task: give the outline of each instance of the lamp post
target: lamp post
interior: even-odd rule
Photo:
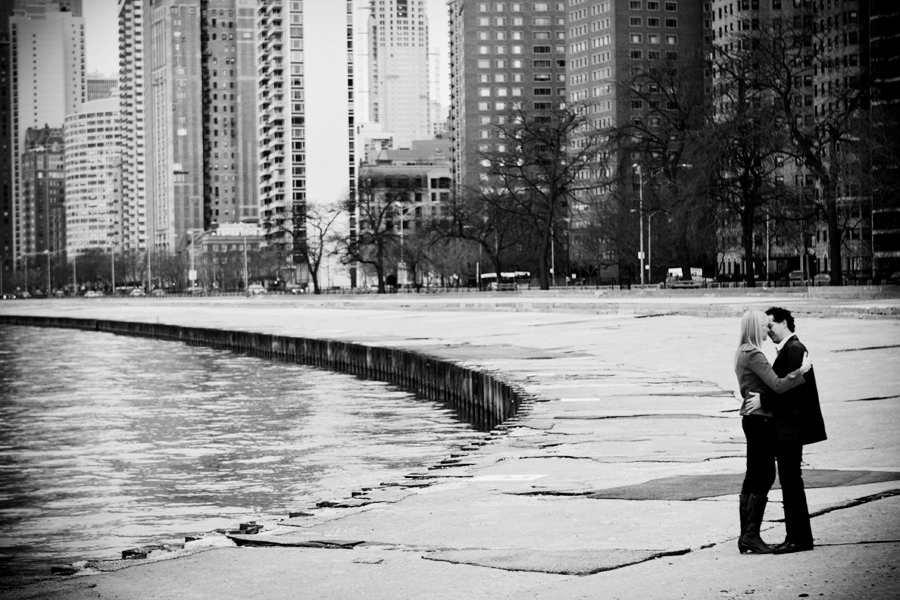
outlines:
[[[648,282],[652,284],[652,218],[661,212],[667,212],[663,209],[656,209],[648,212],[648,247],[647,260]]]
[[[638,173],[639,179],[639,212],[638,210],[640,227],[640,248],[638,256],[640,261],[640,282],[641,288],[644,288],[645,281],[644,266],[644,245],[643,222],[643,185],[642,170],[639,164],[636,163],[632,165],[634,170]]]
[[[247,241],[246,228],[243,233],[243,279],[244,295],[248,294],[248,270],[247,247]]]

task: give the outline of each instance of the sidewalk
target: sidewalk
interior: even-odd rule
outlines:
[[[877,318],[816,318],[834,308],[834,300],[765,297],[609,299],[619,306],[604,313],[595,297],[590,310],[552,309],[546,297],[520,297],[511,301],[496,295],[481,298],[345,297],[27,302],[1,303],[0,314],[51,314],[74,317],[153,321],[346,340],[411,349],[497,374],[523,388],[534,400],[521,415],[436,465],[425,465],[405,478],[315,507],[298,507],[310,515],[284,520],[258,535],[233,536],[234,541],[255,545],[202,550],[203,540],[178,560],[161,560],[178,554],[154,553],[149,560],[97,563],[109,573],[52,580],[0,593],[3,598],[481,598],[744,598],[848,597],[893,598],[900,594],[900,444],[896,403],[900,395],[900,319],[884,316],[897,300],[842,300],[841,305],[860,311],[881,310]],[[732,391],[736,386],[731,364],[740,313],[748,306],[765,308],[775,303],[796,309],[798,335],[811,350],[830,440],[806,448],[804,471],[817,546],[813,552],[784,556],[740,556],[737,551],[737,494],[743,467],[744,444]],[[780,491],[772,490],[764,537],[773,542],[782,539]],[[709,307],[726,316],[649,316],[661,313],[710,314]]]

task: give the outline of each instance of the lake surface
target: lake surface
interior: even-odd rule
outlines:
[[[241,521],[287,515],[288,511],[312,507],[316,501],[349,497],[352,491],[390,481],[447,456],[450,450],[481,434],[455,420],[453,412],[382,383],[359,380],[351,376],[181,344],[91,332],[0,325],[0,571],[7,573],[47,573],[50,565],[99,558],[118,558],[122,549],[180,539],[183,535],[236,526]]]

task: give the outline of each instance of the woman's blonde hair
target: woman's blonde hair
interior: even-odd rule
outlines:
[[[768,317],[763,311],[753,310],[748,310],[743,315],[741,319],[740,339],[735,353],[734,362],[736,367],[743,345],[748,344],[762,351],[761,347],[764,340],[760,334],[762,326],[768,322]]]

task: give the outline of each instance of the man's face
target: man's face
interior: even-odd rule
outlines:
[[[786,322],[776,322],[773,317],[774,316],[768,315],[768,335],[775,343],[779,343],[788,336],[791,334],[787,326]]]

